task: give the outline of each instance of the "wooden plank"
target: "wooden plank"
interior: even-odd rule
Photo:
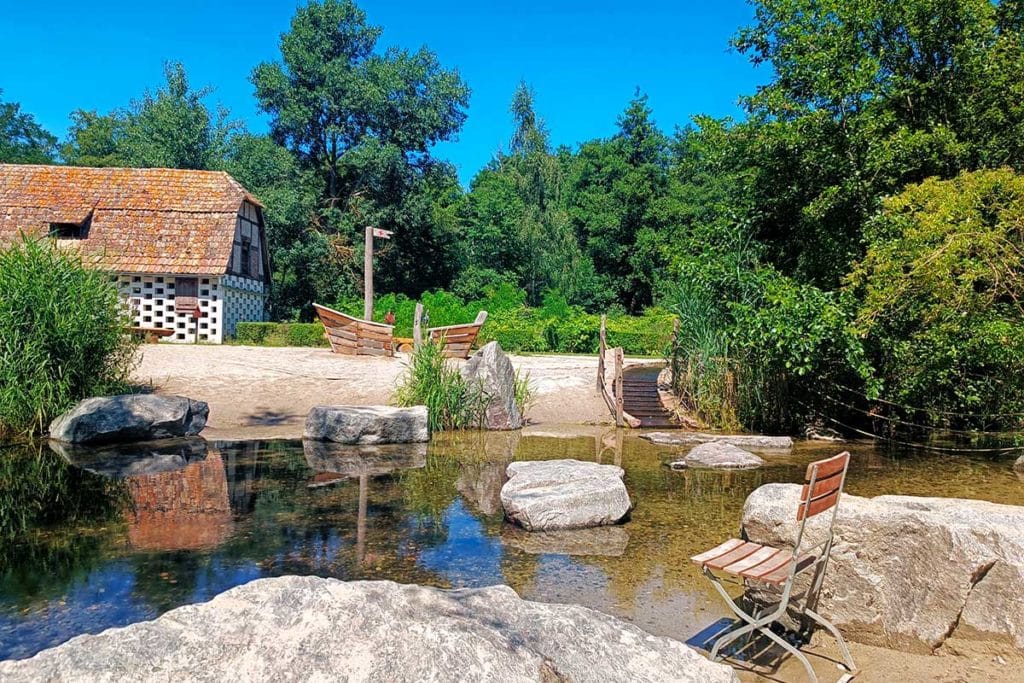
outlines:
[[[389,349],[379,349],[373,348],[359,347],[357,351],[357,355],[365,355],[380,356],[389,357],[393,355]]]
[[[817,479],[823,479],[839,472],[846,468],[848,464],[850,456],[849,452],[843,452],[835,456],[809,464],[806,473],[806,479],[809,483],[813,475],[815,467],[817,469]]]
[[[744,541],[737,539],[731,539],[716,547],[692,557],[690,560],[701,565],[708,560],[712,559],[743,545]]]
[[[616,425],[621,427],[625,425],[624,416],[624,405],[623,388],[622,384],[623,380],[623,372],[624,356],[622,347],[616,347],[614,351],[615,391],[616,405]]]
[[[357,334],[353,329],[340,327],[329,327],[327,329],[328,333],[337,337],[354,341],[357,339]]]
[[[756,543],[746,542],[741,545],[725,553],[704,562],[704,565],[716,569],[721,569],[750,555],[759,550],[762,546]]]
[[[471,342],[475,340],[478,334],[475,331],[471,333],[447,334],[442,335],[432,333],[430,337],[434,340],[440,339],[442,336],[448,343],[461,342],[467,341]]]
[[[385,343],[382,341],[371,339],[364,339],[359,340],[358,344],[359,348],[385,349]]]
[[[417,303],[415,307],[413,331],[413,345],[419,347],[422,343],[423,338],[422,335],[422,317],[424,308],[422,303]]]
[[[790,551],[781,549],[778,553],[769,559],[749,569],[739,572],[740,576],[760,580],[761,575],[770,575],[780,571],[788,571],[788,567],[792,559],[792,555]]]
[[[803,504],[798,508],[797,517],[797,521],[802,521],[805,515],[811,517],[827,510],[837,504],[840,496],[840,491],[837,490],[829,494],[818,498],[811,499],[809,503]]]
[[[764,546],[746,557],[725,567],[724,571],[734,574],[739,574],[744,571],[750,570],[756,567],[762,563],[769,560],[780,552],[778,549],[766,546]]]
[[[800,501],[805,503],[808,498],[818,498],[838,490],[843,480],[842,472],[841,471],[828,477],[817,479],[813,487],[813,491],[809,493],[809,484],[803,484]]]
[[[355,338],[339,335],[333,332],[329,331],[326,336],[333,343],[349,346],[356,346],[358,342]]]

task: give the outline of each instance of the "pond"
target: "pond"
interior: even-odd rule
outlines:
[[[184,604],[204,601],[231,587],[259,577],[306,573],[347,579],[385,579],[445,587],[473,587],[505,582],[527,599],[582,604],[626,619],[653,633],[685,640],[726,613],[688,557],[736,534],[744,499],[765,482],[800,482],[807,462],[840,451],[835,444],[801,444],[785,455],[764,454],[770,465],[750,471],[672,471],[666,465],[680,451],[642,441],[634,432],[579,428],[568,434],[470,433],[439,436],[429,446],[382,449],[337,449],[294,441],[176,442],[160,446],[57,454],[44,445],[0,449],[0,659],[26,657],[77,635],[147,619]],[[513,459],[547,459],[566,457],[620,464],[636,507],[627,525],[560,535],[530,535],[503,522],[499,498],[505,465]],[[902,494],[975,498],[1024,505],[1024,484],[1011,472],[1008,461],[881,450],[869,443],[845,444],[853,454],[847,489],[857,495]]]

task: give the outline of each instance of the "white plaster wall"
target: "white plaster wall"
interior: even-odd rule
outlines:
[[[263,281],[234,275],[225,275],[221,280],[224,303],[223,335],[227,338],[235,336],[237,322],[250,321],[262,322],[266,320],[266,302],[267,292]]]
[[[224,301],[221,283],[217,277],[197,277],[199,306],[205,315],[196,320],[189,312],[182,313],[176,310],[174,298],[175,275],[162,275],[119,273],[116,277],[119,290],[130,307],[135,326],[148,329],[169,329],[174,332],[171,336],[162,338],[163,341],[182,343],[195,343],[197,335],[199,343],[221,343],[223,339],[223,319]]]

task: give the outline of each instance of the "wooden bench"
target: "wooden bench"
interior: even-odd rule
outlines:
[[[325,329],[325,335],[329,342],[334,353],[349,355],[365,355],[394,357],[394,345],[393,326],[357,318],[315,303],[314,308]]]
[[[442,352],[444,356],[454,358],[468,358],[479,333],[488,316],[487,311],[480,311],[473,323],[438,327],[428,328],[428,339],[432,342],[443,342],[444,346]]]

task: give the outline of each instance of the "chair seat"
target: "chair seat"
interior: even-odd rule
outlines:
[[[763,545],[738,539],[731,539],[716,547],[691,558],[692,561],[702,567],[719,570],[733,575],[774,585],[781,585],[787,581],[794,557],[790,551]]]

